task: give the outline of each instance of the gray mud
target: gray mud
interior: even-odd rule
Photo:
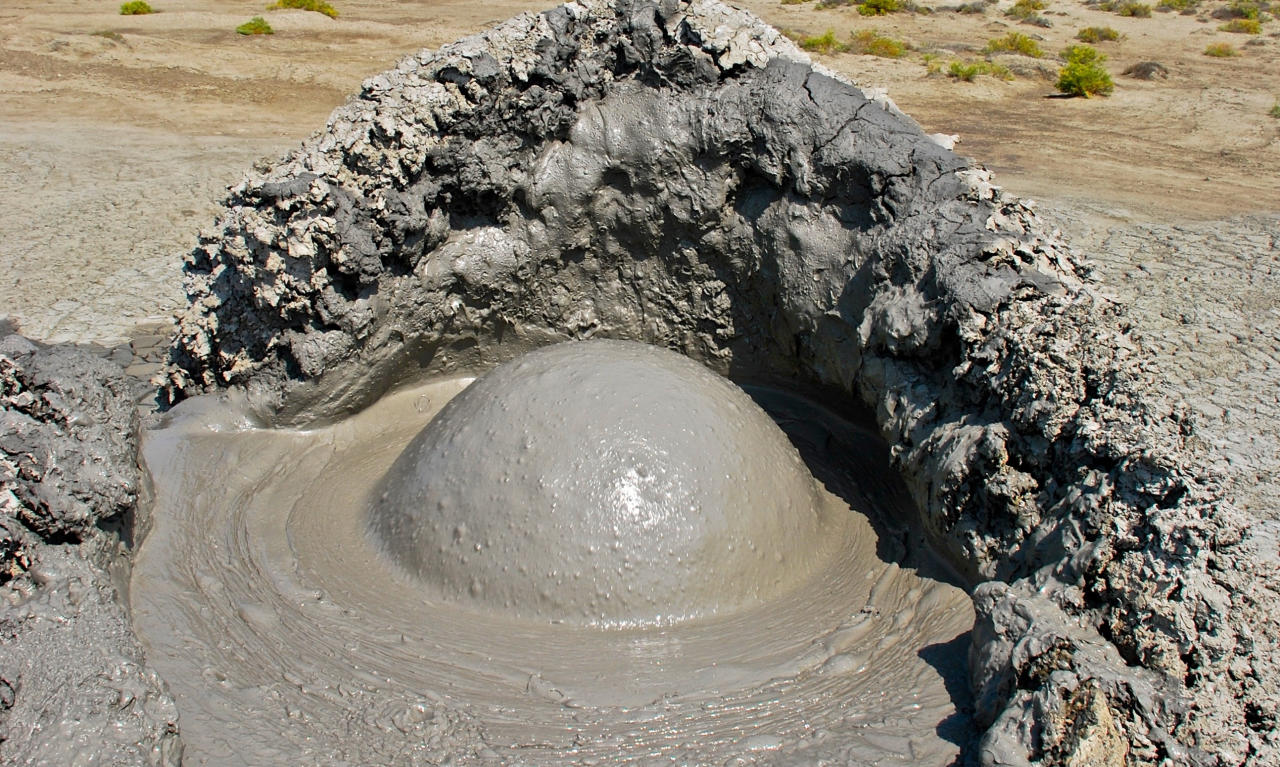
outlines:
[[[787,592],[708,617],[631,627],[563,621],[428,589],[419,576],[397,565],[367,531],[369,507],[381,492],[381,478],[415,437],[469,380],[446,379],[396,392],[350,418],[316,429],[258,428],[238,398],[202,397],[183,404],[143,440],[142,455],[155,484],[155,524],[138,556],[133,583],[135,627],[182,710],[187,763],[228,765],[293,763],[574,763],[721,763],[739,757],[781,763],[951,763],[967,735],[967,717],[952,694],[963,687],[963,638],[974,618],[966,591],[920,572],[941,573],[916,540],[905,567],[877,555],[884,533],[872,525],[911,515],[906,489],[883,481],[888,449],[878,439],[830,415],[801,417],[807,431],[794,437],[835,463],[817,468],[826,481],[818,495],[829,544],[843,555],[824,558]],[[637,584],[646,586],[646,541],[626,536],[616,557],[635,556]],[[698,590],[731,603],[740,584],[706,574]],[[792,421],[814,406],[782,392],[764,392]],[[533,556],[512,561],[512,579],[533,578],[538,560]],[[497,507],[484,512],[494,522],[527,514],[526,509]],[[574,598],[579,582],[550,586],[558,597]],[[682,532],[680,523],[664,523],[651,536]],[[573,568],[573,550],[566,545],[563,569]],[[465,543],[484,532],[478,518]]]
[[[595,340],[560,343],[531,352],[484,374],[418,434],[382,480],[369,509],[370,530],[388,556],[444,599],[484,604],[507,613],[600,626],[665,624],[774,602],[822,569],[847,542],[840,515],[826,514],[816,500],[816,482],[783,432],[743,390],[682,355],[636,342]]]
[[[134,434],[139,386],[97,350],[38,346],[15,334],[0,338],[0,546],[0,751],[6,764],[178,765],[183,748],[177,732],[177,712],[164,684],[145,661],[117,588],[128,584],[126,549],[139,483]]]
[[[183,317],[169,387],[174,396],[230,384],[246,386],[256,412],[273,423],[323,422],[364,406],[401,381],[463,365],[488,365],[550,340],[598,335],[638,339],[673,348],[723,371],[826,386],[871,410],[922,513],[924,530],[977,588],[978,630],[971,663],[986,762],[1063,761],[1078,751],[1133,762],[1274,763],[1275,676],[1271,539],[1245,536],[1246,519],[1225,497],[1221,476],[1188,446],[1196,428],[1184,404],[1151,396],[1160,375],[1121,306],[1099,295],[1088,268],[1026,206],[994,189],[982,170],[933,143],[894,108],[815,68],[778,34],[747,15],[713,3],[581,3],[513,21],[372,78],[326,129],[272,169],[235,188],[218,228],[208,232],[187,266],[193,309]]]

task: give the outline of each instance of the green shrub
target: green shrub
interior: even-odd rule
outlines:
[[[858,7],[858,11],[861,15],[868,16],[886,15],[901,10],[899,0],[864,0]]]
[[[1108,27],[1089,27],[1081,29],[1075,37],[1085,43],[1094,44],[1105,41],[1118,41],[1121,37],[1120,33],[1115,29]]]
[[[990,39],[984,49],[984,53],[999,53],[1006,52],[1019,54],[1035,58],[1040,58],[1044,54],[1037,42],[1029,36],[1018,32],[1010,32],[1006,36]]]
[[[1236,49],[1229,43],[1214,43],[1207,46],[1204,51],[1204,55],[1212,57],[1223,58],[1238,56]]]
[[[948,68],[948,76],[968,82],[971,82],[979,73],[979,66],[977,62],[970,62],[952,61]]]
[[[1151,16],[1152,10],[1150,5],[1136,0],[1108,0],[1099,4],[1101,10],[1112,12],[1125,17],[1137,17],[1146,18]]]
[[[975,60],[973,61],[951,61],[947,71],[949,77],[971,83],[978,75],[986,75],[1005,80],[1014,80],[1012,72],[1006,67],[986,60]]]
[[[131,0],[133,1],[123,3],[120,7],[119,11],[121,15],[142,15],[151,14],[155,12],[153,8],[148,3],[143,0]]]
[[[810,0],[781,0],[781,5],[797,5],[812,1]]]
[[[280,9],[296,9],[317,12],[332,18],[337,18],[338,14],[337,10],[327,3],[322,0],[278,0],[274,4],[267,6],[267,10]]]
[[[811,36],[800,39],[798,43],[801,48],[807,51],[829,55],[847,50],[846,46],[837,39],[832,29],[828,29],[825,33],[819,36]]]
[[[1278,102],[1266,113],[1270,116],[1274,118],[1280,119],[1280,102]]]
[[[1215,11],[1213,15],[1217,18],[1230,19],[1236,18],[1254,20],[1260,20],[1262,8],[1258,3],[1247,0],[1234,0],[1232,3]]]
[[[1063,94],[1088,98],[1092,95],[1109,95],[1114,89],[1114,84],[1110,75],[1103,65],[1107,57],[1089,45],[1073,45],[1063,51],[1062,55],[1066,62],[1059,72],[1057,87]]]
[[[237,27],[235,31],[242,35],[267,35],[275,33],[268,23],[260,16],[256,16],[249,21]]]
[[[1005,11],[1005,15],[1017,19],[1024,19],[1036,15],[1037,12],[1047,8],[1047,2],[1044,0],[1016,0],[1013,6]]]
[[[1048,7],[1046,0],[1018,0],[1004,13],[1008,17],[1013,18],[1023,23],[1033,24],[1038,26],[1047,27],[1051,26],[1050,22],[1037,12]]]
[[[1219,30],[1235,33],[1253,34],[1255,35],[1261,33],[1261,22],[1255,19],[1240,18],[1236,18],[1225,24],[1219,26]]]
[[[886,58],[900,58],[906,54],[908,47],[906,43],[891,38],[878,35],[874,30],[864,29],[852,34],[849,48],[852,52]]]
[[[1183,13],[1190,13],[1194,12],[1194,8],[1199,4],[1200,0],[1159,0],[1156,10],[1171,11],[1175,11]]]

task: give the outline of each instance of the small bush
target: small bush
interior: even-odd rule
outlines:
[[[1228,5],[1214,11],[1213,17],[1223,19],[1238,19],[1261,20],[1261,13],[1263,9],[1258,3],[1245,0],[1236,0]]]
[[[1018,32],[1011,32],[1003,37],[990,39],[984,49],[984,53],[1014,53],[1035,58],[1039,58],[1044,54],[1037,42],[1029,36]]]
[[[1018,21],[1043,27],[1051,26],[1050,22],[1037,12],[1048,7],[1045,0],[1018,0],[1010,8],[1005,11],[1005,15]]]
[[[861,15],[870,16],[886,15],[901,10],[899,0],[864,0],[858,7],[858,11]]]
[[[949,77],[971,83],[978,75],[986,75],[1007,81],[1014,79],[1012,72],[1007,67],[986,60],[964,61],[951,61],[947,71]]]
[[[970,62],[952,61],[948,68],[948,76],[968,82],[971,82],[979,73],[979,67],[977,62]]]
[[[1271,117],[1280,119],[1280,102],[1278,102],[1266,113]]]
[[[1186,14],[1193,13],[1195,7],[1199,4],[1200,0],[1159,0],[1156,10],[1167,11],[1175,11]]]
[[[810,0],[781,0],[781,5],[797,5],[812,1]]]
[[[985,14],[989,3],[984,0],[975,0],[975,1],[962,4],[953,8],[954,12],[965,14]]]
[[[1207,46],[1204,51],[1204,55],[1212,57],[1223,58],[1238,56],[1236,49],[1229,43],[1214,43]]]
[[[143,15],[155,13],[154,9],[144,0],[133,0],[130,2],[126,2],[121,5],[119,11],[121,15]]]
[[[1059,72],[1057,87],[1064,94],[1087,98],[1093,95],[1109,95],[1114,89],[1114,84],[1103,64],[1106,60],[1106,56],[1088,45],[1073,45],[1064,50],[1062,55],[1066,62]]]
[[[256,16],[249,21],[237,27],[235,31],[242,35],[269,35],[275,32],[266,21],[260,16]]]
[[[1151,16],[1152,10],[1150,5],[1134,0],[1107,0],[1101,3],[1097,6],[1102,10],[1115,13],[1121,16],[1146,18]]]
[[[1233,33],[1251,34],[1255,35],[1261,33],[1261,22],[1255,19],[1236,18],[1225,24],[1219,26],[1220,30]]]
[[[1076,38],[1081,41],[1090,44],[1094,44],[1106,41],[1118,41],[1121,37],[1120,33],[1115,29],[1108,27],[1089,27],[1081,29],[1077,34]]]
[[[852,52],[886,58],[900,58],[906,54],[908,47],[904,42],[887,37],[880,36],[874,30],[861,30],[852,34],[849,48]]]
[[[267,10],[282,9],[296,9],[317,12],[332,18],[338,18],[338,11],[332,6],[322,0],[278,0],[274,4],[267,6]]]
[[[819,36],[811,36],[803,38],[798,42],[799,46],[806,51],[829,55],[847,50],[846,46],[837,39],[832,29],[828,29],[825,33]]]
[[[1038,12],[1047,8],[1047,2],[1044,0],[1016,0],[1013,6],[1006,10],[1004,15],[1017,19],[1024,19],[1034,15]]]

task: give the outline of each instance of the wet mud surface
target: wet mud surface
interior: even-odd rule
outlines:
[[[886,480],[887,447],[872,434],[783,391],[757,390],[826,480],[821,494],[828,554],[786,592],[713,616],[632,628],[532,618],[479,601],[448,599],[388,556],[367,528],[367,514],[382,477],[413,438],[470,379],[448,379],[394,393],[358,414],[319,430],[257,429],[240,404],[212,395],[185,403],[170,414],[164,427],[146,433],[141,453],[155,485],[152,529],[136,560],[132,592],[135,627],[181,708],[187,763],[231,765],[314,759],[328,763],[398,760],[529,763],[647,763],[655,759],[705,763],[768,754],[771,763],[949,763],[972,736],[963,708],[965,641],[974,613],[965,590],[940,580],[946,573],[906,530],[913,510],[904,488]],[[747,584],[706,575],[712,598],[733,603]],[[623,555],[635,548],[638,584],[644,585],[646,541],[630,536],[620,541]],[[498,508],[488,515],[525,515],[528,510]],[[572,581],[558,593],[574,595]]]

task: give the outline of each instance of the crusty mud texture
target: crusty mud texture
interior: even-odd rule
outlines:
[[[113,580],[122,585],[127,578],[127,554],[116,532],[128,530],[139,487],[134,431],[136,387],[118,366],[83,348],[38,346],[18,335],[0,337],[0,756],[5,764],[179,765],[183,750],[177,731],[177,710],[160,678],[146,664]]]
[[[840,520],[820,513],[815,481],[785,434],[743,390],[679,354],[636,342],[595,340],[557,344],[524,355],[489,372],[455,399],[415,437],[387,474],[369,509],[370,531],[384,551],[443,598],[497,608],[506,613],[598,625],[650,625],[676,622],[778,599],[825,565],[843,536]]]
[[[307,424],[331,420],[366,406],[399,383],[459,368],[492,364],[549,341],[596,336],[637,339],[679,351],[723,372],[780,378],[837,391],[873,414],[918,505],[923,527],[975,587],[977,621],[970,669],[986,734],[979,753],[984,763],[1074,763],[1082,753],[1101,763],[1275,764],[1280,759],[1274,538],[1248,531],[1214,476],[1187,446],[1194,429],[1182,406],[1149,396],[1160,374],[1138,350],[1123,309],[1095,295],[1086,270],[1025,205],[993,188],[984,172],[932,142],[892,106],[817,68],[772,28],[715,2],[605,2],[582,0],[415,57],[374,78],[298,151],[234,189],[218,226],[204,234],[186,269],[192,308],[182,317],[166,388],[174,400],[227,385],[245,386],[253,411],[268,424]]]

